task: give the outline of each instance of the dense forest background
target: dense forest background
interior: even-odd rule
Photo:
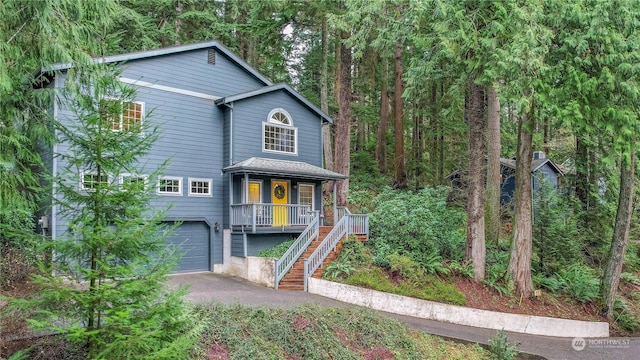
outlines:
[[[339,184],[335,197],[341,205],[367,192],[380,192],[384,186],[412,190],[448,185],[447,174],[460,168],[466,176],[467,190],[462,204],[467,214],[465,257],[474,267],[473,278],[485,279],[486,245],[498,242],[504,220],[513,224],[507,277],[518,294],[532,295],[532,262],[539,257],[540,241],[571,242],[572,255],[600,272],[602,312],[611,316],[628,244],[640,239],[634,207],[639,102],[640,44],[640,2],[629,0],[520,1],[302,0],[241,1],[155,0],[53,0],[31,1],[7,0],[0,4],[0,219],[2,246],[24,246],[14,242],[16,229],[32,228],[38,190],[38,145],[52,140],[45,110],[52,94],[33,90],[34,72],[57,62],[86,62],[95,57],[216,39],[275,82],[287,82],[336,120],[324,135],[326,168],[352,176]],[[538,202],[531,191],[531,158],[537,149],[564,167],[563,213],[550,211],[537,223],[560,232],[541,235],[532,218]],[[499,207],[499,157],[516,159],[516,195],[513,210]],[[567,255],[558,245],[555,253]]]

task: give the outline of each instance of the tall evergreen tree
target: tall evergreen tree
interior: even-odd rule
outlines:
[[[153,193],[152,185],[157,177],[157,170],[143,168],[138,159],[149,151],[158,133],[148,120],[124,122],[114,127],[114,119],[120,119],[134,104],[135,93],[132,88],[118,81],[118,73],[106,65],[91,66],[78,66],[69,70],[64,91],[59,100],[69,111],[69,115],[55,125],[59,141],[68,149],[64,156],[65,167],[53,180],[58,196],[54,199],[61,215],[69,220],[69,231],[50,243],[54,256],[50,267],[44,263],[42,274],[34,276],[34,282],[40,287],[36,297],[24,303],[33,310],[36,327],[66,334],[67,339],[83,348],[88,358],[125,358],[151,356],[172,347],[176,354],[186,355],[186,349],[193,345],[180,334],[188,327],[182,306],[182,292],[166,291],[166,276],[175,263],[166,247],[163,234],[168,230],[160,223],[164,213],[149,211],[149,202]],[[68,280],[87,285],[70,286]]]

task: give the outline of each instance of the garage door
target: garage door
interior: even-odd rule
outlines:
[[[184,272],[209,271],[209,256],[210,252],[209,245],[209,227],[205,222],[195,221],[191,222],[183,222],[167,240],[168,245],[180,246],[178,251],[183,255],[178,265],[174,272]]]

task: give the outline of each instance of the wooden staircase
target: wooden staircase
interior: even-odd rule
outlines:
[[[310,256],[322,242],[328,233],[332,230],[332,226],[320,226],[318,237],[310,243],[306,250],[294,264],[292,268],[287,273],[278,285],[278,289],[283,290],[304,290],[304,259]],[[324,261],[322,265],[312,276],[319,279],[322,275],[322,272],[326,265],[335,259],[339,254],[342,249],[343,243],[339,242],[335,250],[330,253]]]

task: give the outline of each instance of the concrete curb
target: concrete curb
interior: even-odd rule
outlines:
[[[592,322],[496,312],[440,303],[418,299],[332,282],[320,279],[310,278],[308,282],[308,292],[348,303],[367,307],[373,309],[398,314],[462,325],[537,335],[570,338],[581,337],[586,338],[609,337],[609,324],[605,322]]]

